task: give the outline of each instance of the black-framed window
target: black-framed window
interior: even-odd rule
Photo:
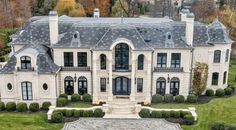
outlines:
[[[106,78],[100,78],[100,88],[101,92],[106,92]]]
[[[213,62],[216,63],[220,63],[221,55],[221,51],[219,50],[215,50],[214,53],[214,58]]]
[[[166,82],[165,78],[158,78],[156,84],[156,94],[165,95],[166,86]]]
[[[78,52],[78,67],[87,67],[87,53],[85,52]]]
[[[74,81],[72,77],[71,76],[67,76],[67,78],[66,76],[64,80],[65,90],[65,94],[70,95],[74,94]]]
[[[32,100],[33,99],[32,88],[32,83],[30,82],[23,82],[21,83],[22,93],[22,99],[25,100]]]
[[[225,71],[223,77],[223,84],[227,83],[226,82],[227,75],[227,71]]]
[[[100,56],[100,69],[102,70],[106,70],[106,55],[102,54]]]
[[[225,62],[228,62],[229,60],[229,49],[227,49],[226,52],[225,58]]]
[[[180,68],[181,58],[181,53],[172,53],[171,58],[171,67],[176,68]]]
[[[143,78],[137,78],[137,92],[143,92]]]
[[[31,69],[31,58],[28,56],[23,56],[19,59],[21,59],[21,69]]]
[[[73,52],[64,52],[64,66],[67,67],[73,67],[74,66],[73,63]]]
[[[87,78],[83,76],[82,76],[78,78],[78,91],[80,95],[86,94],[87,92],[87,86],[88,88],[87,83]]]
[[[161,68],[165,68],[166,67],[167,59],[167,53],[158,53],[157,56],[157,67]]]
[[[126,70],[129,69],[129,47],[128,45],[124,43],[119,43],[121,44],[117,44],[115,47],[115,67],[116,69],[120,69],[124,70],[122,69]]]
[[[178,78],[172,78],[170,82],[170,94],[172,94],[174,96],[179,95],[179,88],[180,82]]]
[[[138,56],[138,70],[143,70],[144,68],[144,55],[142,54]]]
[[[214,72],[212,75],[212,85],[218,85],[219,72],[218,74],[218,72]]]

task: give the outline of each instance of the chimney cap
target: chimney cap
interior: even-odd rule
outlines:
[[[49,16],[57,16],[57,11],[50,11],[49,14]]]

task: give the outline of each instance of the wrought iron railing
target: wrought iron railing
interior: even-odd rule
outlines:
[[[162,67],[154,67],[154,72],[183,72],[183,67],[176,68],[170,67],[160,68]]]
[[[88,67],[62,67],[62,69],[60,70],[65,71],[90,71],[90,66],[86,66]]]
[[[131,72],[132,66],[130,65],[125,66],[121,66],[113,65],[112,68],[113,72]]]

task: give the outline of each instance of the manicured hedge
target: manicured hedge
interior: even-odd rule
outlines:
[[[8,102],[6,105],[6,110],[9,111],[15,111],[16,109],[16,103],[14,102]]]
[[[26,103],[21,102],[17,104],[16,108],[18,112],[26,112],[28,110],[27,105]]]
[[[43,102],[41,109],[44,110],[49,110],[50,105],[51,107],[51,102]]]
[[[84,94],[83,97],[83,101],[86,102],[92,102],[92,98],[91,95],[87,94]]]
[[[222,89],[217,89],[215,95],[215,96],[222,97],[225,95],[225,91]]]
[[[222,122],[214,122],[212,125],[211,130],[236,130],[236,124],[232,125],[227,125]]]
[[[150,102],[155,103],[161,103],[163,100],[163,96],[158,94],[156,94],[152,96],[152,101]]]
[[[214,96],[214,90],[212,89],[207,89],[205,93],[206,96]]]
[[[170,111],[161,111],[162,113],[162,118],[168,118],[172,115],[170,115]]]
[[[66,110],[65,115],[65,117],[72,117],[74,112],[74,110]]]
[[[179,103],[183,103],[185,100],[184,96],[182,95],[179,95],[175,96],[175,102]]]
[[[83,115],[83,110],[74,110],[74,114],[73,112],[74,117],[82,117]]]
[[[171,94],[167,94],[165,95],[164,96],[164,102],[168,103],[173,102],[173,95]]]
[[[68,100],[68,98],[67,94],[61,94],[60,93],[59,98],[66,98],[64,99]]]
[[[5,106],[4,102],[0,102],[0,111],[1,111],[5,110]]]
[[[193,125],[194,123],[194,117],[190,114],[188,114],[184,116],[184,123],[187,125]]]
[[[55,123],[61,123],[63,118],[63,114],[60,112],[56,111],[54,112],[53,113],[51,119],[52,122]]]
[[[149,109],[141,109],[140,113],[139,111],[139,116],[142,118],[149,118],[150,117],[150,113]]]
[[[225,91],[225,95],[231,95],[233,91],[233,89],[231,88],[226,88],[224,89]]]
[[[190,112],[186,111],[180,111],[180,117],[183,118],[184,118],[185,115],[192,114]]]
[[[83,117],[93,117],[93,111],[91,110],[84,110],[83,113]]]
[[[192,103],[196,103],[198,98],[197,96],[193,95],[188,95],[187,98],[187,102]]]
[[[103,117],[105,113],[102,111],[103,110],[98,108],[94,110],[94,115],[93,113],[94,117]]]
[[[170,111],[170,116],[176,118],[180,118],[180,112],[178,111]]]
[[[160,111],[152,111],[151,116],[153,118],[162,118],[162,112]]]
[[[39,104],[37,103],[31,103],[29,106],[29,110],[33,112],[37,112],[39,109]]]
[[[81,96],[78,94],[73,94],[71,97],[71,101],[74,102],[80,101],[81,100]]]
[[[62,97],[61,98],[57,98],[57,99],[56,103],[57,107],[61,107],[66,106],[67,103],[67,99],[66,99]]]

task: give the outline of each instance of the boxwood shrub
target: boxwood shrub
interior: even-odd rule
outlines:
[[[8,102],[6,105],[6,110],[9,111],[15,111],[16,109],[16,103],[14,102]]]
[[[187,102],[192,103],[196,103],[198,98],[197,96],[190,94],[192,95],[188,95],[187,98]]]
[[[56,111],[52,113],[51,121],[54,123],[61,123],[62,122],[63,114],[60,112]]]
[[[82,117],[83,113],[82,114],[82,110],[74,110],[73,113],[74,111],[73,116],[76,117]]]
[[[68,100],[68,98],[67,94],[61,94],[60,93],[59,98],[66,98],[64,99]]]
[[[193,125],[194,123],[194,117],[190,114],[188,114],[184,116],[184,123],[187,125]]]
[[[92,98],[91,95],[87,94],[84,94],[83,97],[83,101],[86,102],[92,102]]]
[[[51,107],[51,102],[43,102],[42,105],[41,109],[44,110],[49,110],[50,105]]]
[[[78,94],[73,94],[71,97],[71,101],[74,102],[80,101],[81,100],[81,96]]]
[[[57,98],[57,99],[56,103],[57,107],[61,107],[66,106],[67,102],[67,99],[63,98]]]
[[[66,114],[66,109],[59,109],[61,110],[56,110],[56,112],[58,112],[62,113],[63,116],[67,115]]]
[[[173,102],[173,95],[171,94],[167,94],[165,95],[164,96],[164,102],[168,103]]]
[[[192,114],[190,112],[186,111],[180,111],[180,117],[183,118],[184,118],[185,115]]]
[[[72,117],[74,112],[74,110],[66,110],[65,115],[65,117]]]
[[[173,117],[176,118],[180,118],[180,111],[174,111],[174,113]]]
[[[231,95],[233,91],[232,88],[228,88],[230,87],[224,89],[225,91],[225,95]]]
[[[225,124],[222,122],[214,122],[211,128],[211,130],[225,130]]]
[[[162,118],[169,118],[170,116],[170,111],[162,111]]]
[[[24,112],[28,110],[27,105],[26,103],[21,102],[17,104],[16,109],[18,112]]]
[[[140,113],[139,111],[139,116],[142,118],[149,118],[150,117],[150,113],[149,109],[141,109]]]
[[[0,111],[1,111],[5,110],[5,106],[4,102],[0,102]]]
[[[222,97],[225,95],[225,91],[224,90],[220,88],[221,89],[217,89],[215,95],[215,96]]]
[[[29,106],[29,110],[33,112],[37,112],[39,109],[39,104],[37,103],[31,103]]]
[[[104,115],[104,111],[103,113],[102,109],[98,108],[94,110],[94,115],[93,113],[94,117],[103,117]]]
[[[207,89],[205,93],[206,96],[214,96],[214,90],[212,89]]]
[[[162,112],[160,111],[152,111],[151,113],[151,117],[154,118],[162,118]]]
[[[92,117],[93,115],[93,111],[91,110],[84,110],[83,113],[83,117]]]
[[[156,94],[152,96],[152,101],[150,102],[155,103],[161,103],[163,100],[163,96],[158,94]]]
[[[175,96],[175,102],[179,103],[183,103],[185,100],[184,96],[182,95],[179,95]]]

